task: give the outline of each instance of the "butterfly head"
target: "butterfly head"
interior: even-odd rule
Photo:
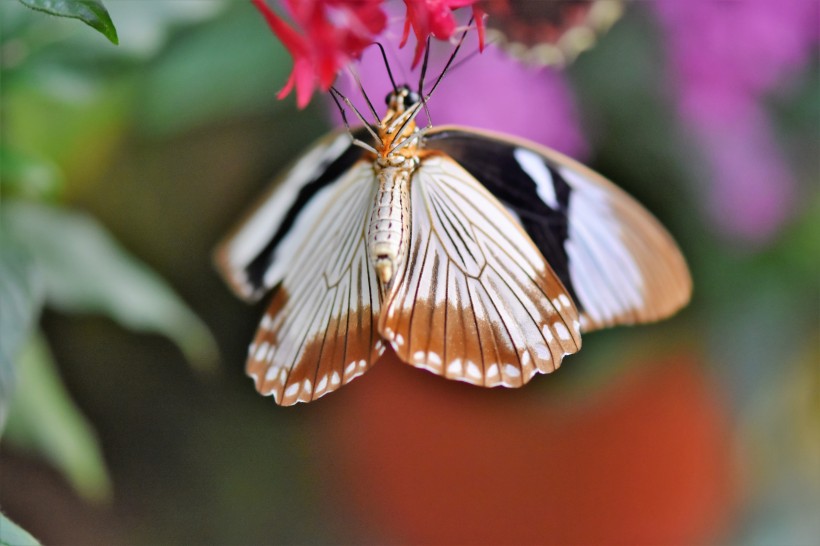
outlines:
[[[389,93],[386,97],[385,101],[390,111],[395,113],[395,115],[399,115],[405,111],[420,103],[421,99],[419,94],[406,85],[402,85]]]
[[[406,153],[411,153],[417,131],[415,119],[422,109],[423,105],[420,95],[405,84],[395,89],[386,96],[387,112],[379,124],[379,136],[381,141],[378,147],[381,155],[386,157],[406,147]]]

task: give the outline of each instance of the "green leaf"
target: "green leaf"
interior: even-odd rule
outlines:
[[[32,327],[38,316],[42,305],[43,295],[42,279],[38,275],[28,255],[4,232],[0,232],[0,433],[5,423],[9,402],[12,396],[15,377],[14,362],[23,346],[30,337]]]
[[[40,546],[39,542],[27,532],[6,517],[4,514],[0,513],[0,546]]]
[[[18,360],[18,382],[4,440],[17,447],[40,455],[56,466],[67,478],[82,496],[93,500],[105,499],[110,495],[111,485],[94,431],[65,391],[50,352],[42,335],[33,336]]]
[[[23,4],[35,10],[61,17],[78,19],[100,32],[110,41],[114,44],[118,44],[117,32],[108,12],[100,0],[18,0]]]
[[[10,202],[5,204],[3,214],[7,224],[18,240],[23,241],[44,276],[47,304],[61,311],[72,313],[100,313],[133,330],[158,333],[167,336],[177,344],[192,363],[204,367],[211,367],[216,361],[216,344],[207,328],[163,279],[122,248],[97,221],[85,214],[32,203]]]

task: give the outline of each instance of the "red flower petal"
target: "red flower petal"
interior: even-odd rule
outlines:
[[[252,0],[252,2],[258,10],[262,13],[271,29],[283,44],[294,57],[306,55],[308,47],[303,37],[289,26],[266,4],[264,0]]]
[[[477,0],[404,0],[406,7],[406,19],[405,28],[400,46],[402,48],[408,39],[410,27],[413,29],[417,42],[412,67],[416,67],[423,53],[427,38],[431,36],[443,40],[449,39],[456,30],[456,22],[452,11],[458,8],[469,6],[474,4]],[[483,20],[479,16],[477,23],[479,30],[480,46],[483,50]],[[473,6],[475,16],[484,14],[477,6]]]
[[[288,24],[269,7],[265,0],[251,0],[258,10],[262,13],[274,34],[280,39],[294,59],[294,66],[287,83],[277,96],[281,99],[295,89],[299,108],[304,107],[309,101],[316,87],[326,90],[332,85],[339,71],[353,59],[359,58],[362,52],[384,30],[388,19],[382,8],[382,0],[283,0],[295,24],[295,28]],[[483,12],[473,4],[477,0],[405,0],[408,15],[400,46],[405,44],[412,29],[417,41],[413,66],[420,61],[427,39],[431,36],[444,40],[449,39],[455,31],[457,24],[452,10],[472,5],[479,32],[480,45],[483,49]]]

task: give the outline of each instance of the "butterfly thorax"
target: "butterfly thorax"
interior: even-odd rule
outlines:
[[[397,154],[406,157],[415,156],[421,136],[416,124],[415,119],[422,108],[418,94],[412,91],[406,86],[401,86],[387,96],[386,101],[388,109],[385,115],[381,120],[378,127],[378,137],[377,148],[379,156],[386,159]]]

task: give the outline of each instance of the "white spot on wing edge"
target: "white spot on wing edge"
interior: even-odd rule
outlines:
[[[270,344],[266,341],[264,341],[257,347],[254,354],[254,358],[259,361],[263,361],[269,348],[270,348]]]
[[[285,390],[284,394],[287,398],[288,397],[295,395],[298,391],[302,384],[298,383],[293,383]]]
[[[553,341],[554,337],[554,336],[548,324],[544,324],[542,328],[542,334],[548,343]]]
[[[522,374],[519,368],[512,364],[507,364],[504,366],[504,370],[507,375],[511,377],[518,377]]]
[[[569,332],[564,324],[559,322],[553,324],[554,330],[560,339],[567,341],[571,339],[570,333]]]
[[[461,375],[463,371],[463,368],[461,359],[456,359],[450,363],[447,367],[447,373],[453,375]]]
[[[469,360],[466,365],[466,371],[468,376],[475,379],[482,379],[482,374],[477,364]]]
[[[499,373],[499,369],[497,364],[493,363],[487,369],[486,376],[489,380],[490,379],[497,377]]]

